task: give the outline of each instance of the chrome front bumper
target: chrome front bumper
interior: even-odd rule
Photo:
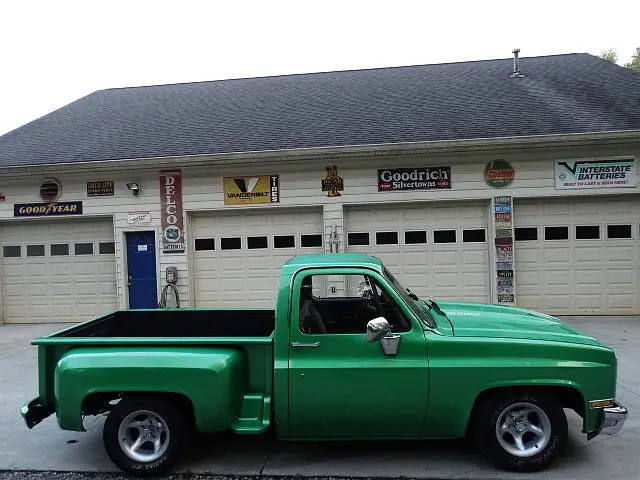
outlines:
[[[613,435],[619,432],[621,429],[628,416],[628,411],[624,406],[617,402],[615,402],[613,406],[603,408],[604,414],[599,433],[607,435]]]

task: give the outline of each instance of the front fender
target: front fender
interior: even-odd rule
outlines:
[[[248,382],[248,364],[244,351],[228,348],[174,347],[150,346],[124,347],[85,347],[71,350],[61,357],[56,367],[54,377],[54,388],[56,400],[56,414],[59,426],[66,430],[84,431],[82,420],[83,400],[92,394],[106,392],[160,392],[180,394],[192,401],[197,431],[209,433],[229,429],[240,411],[243,396],[246,391]]]

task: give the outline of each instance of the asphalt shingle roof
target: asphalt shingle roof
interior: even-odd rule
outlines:
[[[89,95],[0,137],[0,166],[46,164],[303,148],[578,133],[640,130],[640,75],[589,54],[568,54],[552,56],[521,58],[520,65],[524,78],[511,79],[513,60],[509,58],[494,60],[281,76],[102,90]]]

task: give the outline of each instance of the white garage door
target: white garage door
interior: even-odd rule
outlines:
[[[490,299],[487,233],[487,218],[488,206],[478,202],[474,205],[459,203],[372,205],[364,207],[349,207],[346,212],[347,250],[351,252],[368,253],[380,258],[399,281],[418,295],[443,300],[486,302]]]
[[[2,301],[5,323],[61,322],[75,322],[84,321],[116,309],[116,277],[113,224],[111,220],[68,220],[28,221],[3,225],[0,229],[0,240],[2,244]]]
[[[242,210],[215,214],[197,214],[193,216],[193,250],[196,306],[200,308],[275,308],[274,301],[281,267],[291,257],[300,253],[323,253],[322,212],[318,208],[313,210],[253,211]]]
[[[638,220],[640,216],[640,203],[638,197],[614,198],[603,197],[595,198],[584,198],[526,201],[516,201],[514,207],[517,305],[522,307],[529,308],[552,314],[640,314],[640,248]]]

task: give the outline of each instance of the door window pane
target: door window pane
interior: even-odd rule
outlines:
[[[456,243],[456,230],[438,230],[433,232],[434,236],[434,243]]]
[[[538,240],[538,231],[537,227],[523,227],[521,228],[515,228],[515,241],[533,241]]]
[[[406,231],[405,234],[405,244],[409,245],[410,244],[427,244],[427,231]]]
[[[195,239],[194,245],[195,249],[195,251],[204,251],[215,250],[215,242],[214,238],[201,238],[199,239]]]
[[[74,245],[75,249],[75,254],[78,255],[89,255],[93,254],[93,243],[77,243]]]
[[[471,229],[467,230],[463,230],[463,243],[482,243],[486,241],[485,229]]]
[[[64,256],[69,255],[69,245],[67,244],[52,244],[50,248],[50,252],[51,256]]]
[[[393,332],[409,331],[411,327],[410,321],[404,316],[396,303],[371,277],[363,275],[312,275],[304,278],[300,290],[299,317],[299,327],[301,332],[309,335],[330,334],[366,334],[366,324],[371,320],[381,316],[385,317],[390,324]]]
[[[99,243],[99,254],[115,254],[115,243],[113,242],[103,242]]]
[[[43,245],[27,245],[27,248],[26,253],[27,257],[37,257],[44,256],[45,254],[45,246]]]
[[[18,244],[17,246],[3,246],[3,257],[8,258],[22,257],[21,256],[21,248]]]
[[[568,227],[545,227],[545,240],[567,240],[569,237],[569,231]]]
[[[607,225],[607,237],[612,239],[619,238],[632,238],[632,230],[631,225]]]
[[[376,232],[376,245],[394,245],[398,244],[398,232]]]
[[[600,239],[600,230],[599,226],[576,226],[576,239]]]
[[[369,233],[365,232],[361,233],[348,233],[348,245],[356,246],[369,245]]]
[[[322,235],[318,234],[316,235],[301,235],[301,246],[304,247],[321,247],[322,245]]]
[[[241,238],[239,237],[231,237],[227,238],[222,238],[221,241],[221,250],[236,250],[241,249]]]
[[[274,236],[274,248],[295,248],[295,235],[287,235],[285,236]]]
[[[259,237],[248,237],[247,240],[247,248],[250,249],[264,249],[268,248],[268,240],[266,236],[261,236]]]

